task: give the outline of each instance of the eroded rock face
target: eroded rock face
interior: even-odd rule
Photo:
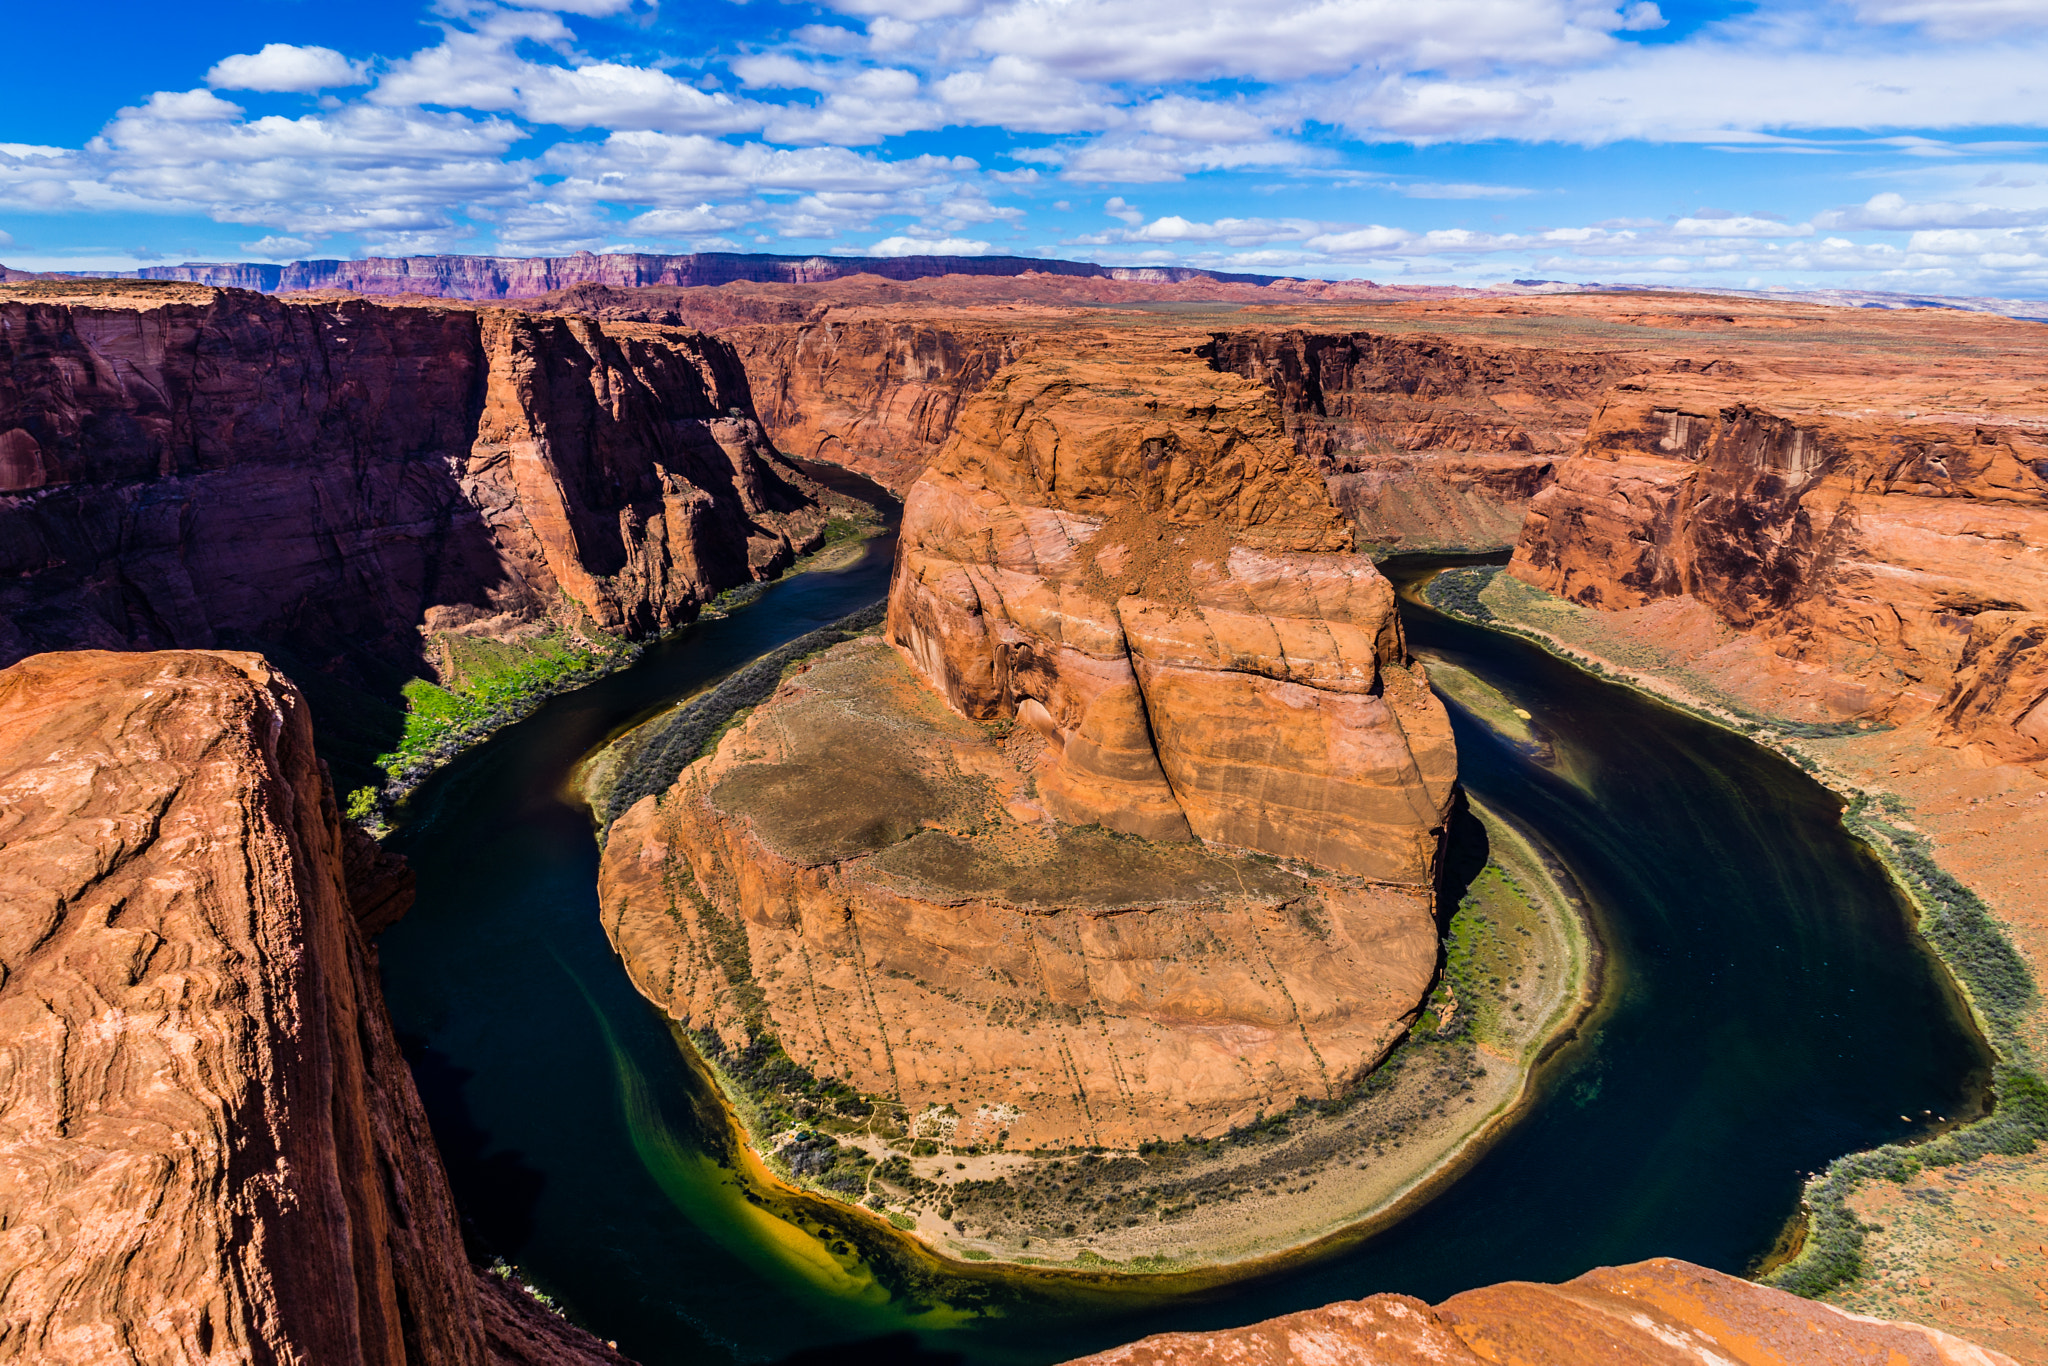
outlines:
[[[168,287],[177,297],[88,306],[20,299],[0,301],[0,661],[55,647],[148,648],[278,639],[311,660],[360,651],[389,664],[419,661],[422,628],[491,631],[562,615],[634,635],[676,625],[722,589],[775,571],[816,540],[825,517],[808,482],[778,459],[751,415],[744,375],[727,348],[696,333],[509,312],[382,307],[360,302],[287,304],[244,293]]]
[[[1864,1318],[1677,1260],[1657,1259],[1620,1268],[1601,1268],[1562,1285],[1510,1282],[1465,1292],[1434,1308],[1410,1296],[1381,1294],[1217,1333],[1164,1334],[1078,1360],[1070,1366],[1460,1366],[1686,1366],[1737,1361],[1746,1366],[1837,1366],[1865,1362],[1897,1366],[2015,1366],[2011,1358],[1921,1325]]]
[[[410,1076],[393,1038],[357,915],[390,916],[410,894],[389,863],[347,845],[313,748],[306,706],[291,684],[249,653],[79,653],[37,656],[0,672],[0,1206],[0,1353],[49,1363],[317,1362],[360,1363],[619,1362],[618,1355],[519,1297],[480,1283],[465,1255],[452,1199]]]
[[[963,323],[945,324],[866,319],[840,321],[829,317],[793,326],[734,327],[721,334],[744,363],[761,421],[780,449],[790,454],[847,466],[902,495],[942,448],[964,403],[1036,339],[1014,330]]]
[[[1007,369],[964,413],[953,441],[907,499],[888,633],[940,693],[971,719],[1010,718],[1041,733],[1053,749],[1040,787],[1055,817],[1157,839],[1197,837],[1399,884],[1428,885],[1456,767],[1447,718],[1403,648],[1391,588],[1365,558],[1349,554],[1350,528],[1284,430],[1264,387],[1172,355],[1154,364],[1027,359]]]
[[[1757,643],[1781,673],[1795,675],[1831,716],[1907,721],[1939,711],[1947,734],[2021,760],[2048,756],[2045,669],[2038,653],[2048,615],[2048,426],[2022,421],[1962,425],[1880,410],[1831,411],[1812,395],[1751,377],[1672,374],[1618,385],[1592,426],[1584,453],[1562,466],[1557,483],[1534,501],[1510,572],[1573,601],[1614,611],[1677,596],[1694,600]]]
[[[1353,519],[1360,544],[1410,550],[1512,546],[1531,499],[1553,480],[1557,462],[1575,452],[1607,386],[1641,366],[1629,357],[1582,350],[1520,347],[1484,348],[1425,335],[1261,330],[1216,335],[1207,351],[1218,368],[1268,384],[1279,399],[1288,429],[1307,457],[1324,470],[1333,499]]]
[[[956,1143],[1023,1149],[1214,1135],[1306,1096],[1328,1096],[1377,1061],[1402,1030],[1434,973],[1436,944],[1429,889],[1395,887],[1063,824],[1048,818],[1041,738],[1021,728],[1003,742],[946,706],[884,642],[871,638],[842,644],[809,662],[662,798],[644,798],[612,827],[600,879],[606,927],[639,989],[689,1029],[713,1033],[734,1053],[767,1036],[814,1073],[903,1101],[911,1118]]]

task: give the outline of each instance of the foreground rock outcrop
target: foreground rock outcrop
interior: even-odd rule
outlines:
[[[400,869],[346,841],[313,747],[307,708],[296,690],[255,655],[214,652],[41,654],[0,672],[0,1267],[0,1357],[39,1362],[557,1363],[621,1362],[621,1357],[469,1264],[447,1184],[408,1070],[394,1041],[357,915],[410,899]]]
[[[1856,1316],[1681,1261],[1658,1259],[1625,1267],[1597,1269],[1562,1285],[1511,1282],[1464,1292],[1434,1308],[1410,1296],[1381,1294],[1214,1333],[1167,1333],[1081,1359],[1070,1366],[1441,1366],[1852,1366],[2015,1366],[2011,1358],[1928,1327]]]
[[[823,492],[777,456],[751,415],[745,375],[727,346],[690,331],[492,310],[384,307],[357,301],[291,305],[240,291],[125,284],[27,287],[0,299],[0,663],[45,649],[202,647],[264,643],[342,673],[417,668],[434,657],[428,638],[441,631],[514,637],[542,623],[636,636],[681,624],[721,590],[776,572],[823,535]]]

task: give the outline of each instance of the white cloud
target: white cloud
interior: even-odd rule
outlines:
[[[1686,43],[1622,48],[1602,59],[1555,71],[1524,62],[1480,79],[1362,72],[1351,78],[1301,87],[1290,98],[1300,113],[1345,127],[1370,140],[1440,141],[1509,138],[1597,144],[1628,138],[1718,144],[1810,153],[1840,151],[1843,140],[1822,146],[1770,136],[1799,129],[1970,128],[2012,124],[2015,92],[2034,88],[2048,56],[2048,43],[2035,36],[1982,47],[1891,48],[1843,39],[1813,47],[1717,32]],[[1949,146],[1923,138],[1914,155]]]
[[[772,112],[771,107],[696,88],[661,70],[610,62],[564,65],[526,60],[516,52],[520,43],[562,45],[572,35],[556,15],[498,13],[485,18],[475,31],[450,30],[440,43],[394,64],[378,83],[370,98],[386,106],[430,105],[515,114],[532,122],[570,129],[592,128],[678,132],[742,132],[760,129]]]
[[[1469,183],[1414,182],[1403,184],[1390,184],[1387,188],[1395,190],[1407,197],[1421,199],[1500,199],[1525,197],[1537,193],[1534,189],[1523,187]]]
[[[1671,224],[1671,231],[1682,236],[1709,236],[1719,238],[1773,238],[1808,235],[1814,231],[1810,225],[1793,225],[1758,217],[1729,215],[1682,217]]]
[[[918,255],[938,255],[971,256],[987,253],[992,245],[985,241],[957,238],[923,239],[904,236],[892,236],[876,242],[863,254],[880,257],[902,257]]]
[[[2037,30],[2048,26],[2048,0],[1857,0],[1855,7],[1859,18],[1869,23],[1914,25],[1939,38],[1970,39],[2017,30]]]
[[[274,234],[265,236],[256,241],[240,244],[243,251],[254,256],[271,260],[282,261],[306,257],[315,249],[315,244],[305,238]]]
[[[514,8],[574,14],[589,17],[605,17],[629,12],[633,8],[634,0],[501,0],[506,4]],[[651,0],[648,8],[655,8]]]
[[[205,82],[211,87],[276,93],[312,93],[323,89],[359,86],[367,82],[368,62],[352,61],[332,48],[271,43],[253,54],[237,54],[223,59],[208,71]]]
[[[0,247],[12,246],[14,242],[13,237],[4,230],[0,230]]]
[[[1629,19],[1616,7],[1555,0],[1292,0],[1211,0],[1199,5],[1158,0],[1017,0],[984,8],[969,32],[982,51],[1031,58],[1058,72],[1081,79],[1153,82],[1231,77],[1280,82],[1344,74],[1363,66],[1394,66],[1414,70],[1478,69],[1504,62],[1533,66],[1588,61],[1614,51],[1613,30],[1653,23],[1654,7],[1633,6]]]
[[[1985,140],[1980,129],[2044,120],[2025,100],[2048,65],[2047,0],[1802,0],[1711,23],[1676,42],[1644,44],[1629,36],[1665,25],[1656,5],[1634,0],[823,0],[846,17],[755,43],[692,48],[682,61],[638,56],[625,25],[610,26],[601,58],[590,54],[571,19],[648,14],[636,0],[432,0],[437,29],[420,50],[370,64],[327,48],[275,43],[216,62],[206,80],[220,92],[329,93],[300,116],[253,116],[211,89],[161,92],[118,114],[82,149],[0,144],[0,204],[18,212],[182,214],[247,225],[256,254],[385,249],[557,250],[802,241],[837,251],[917,253],[1044,249],[1015,227],[1056,181],[1103,186],[1101,229],[1063,244],[1107,248],[1124,260],[1472,277],[1478,272],[1707,280],[1716,272],[2048,284],[2039,227],[2048,223],[2048,171],[2039,142]],[[1805,170],[1865,185],[1828,198],[1871,197],[1790,224],[1761,211],[1515,229],[1485,201],[1529,200],[1538,184],[1490,184],[1479,160],[1431,160],[1431,178],[1376,171],[1333,128],[1365,141],[1519,140],[1596,144],[1627,138],[1815,158]],[[905,154],[891,139],[964,125],[1002,129],[1014,169],[990,172],[969,158]],[[1125,197],[1136,186],[1192,180],[1169,212],[1147,214]],[[1810,191],[1766,204],[1810,214]]]
[[[1414,234],[1404,229],[1375,225],[1343,232],[1321,234],[1308,239],[1306,245],[1315,250],[1337,256],[1352,256],[1385,252],[1404,245],[1413,239]]]
[[[719,205],[706,202],[687,209],[660,209],[648,211],[633,218],[627,226],[634,232],[663,236],[684,236],[735,229],[757,215],[758,205]]]
[[[2000,207],[1981,202],[1966,204],[1945,201],[1911,202],[1894,191],[1873,196],[1861,206],[1830,211],[1815,217],[1816,226],[1832,229],[1881,229],[1904,230],[1941,227],[2009,227],[2048,222],[2048,195],[2044,195],[2031,207]]]
[[[1058,76],[1040,64],[1014,55],[1000,55],[983,67],[955,71],[936,81],[933,88],[952,122],[999,126],[1013,132],[1056,134],[1096,131],[1121,124],[1125,116],[1105,89]]]

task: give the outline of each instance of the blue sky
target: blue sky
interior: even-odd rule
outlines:
[[[1018,254],[1431,284],[1532,277],[1657,283],[1866,288],[2048,298],[2048,0],[1800,0],[1776,5],[1676,0],[766,0],[361,0],[243,0],[176,7],[105,0],[89,10],[21,5],[9,19],[10,49],[64,58],[16,62],[0,92],[0,262],[31,270],[447,251],[526,255],[595,250]]]

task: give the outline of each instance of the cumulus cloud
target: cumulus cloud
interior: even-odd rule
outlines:
[[[1427,5],[1404,0],[1212,0],[1196,7],[1175,0],[1018,0],[981,9],[969,32],[981,50],[1030,58],[1069,76],[1086,79],[1153,82],[1231,77],[1274,82],[1343,74],[1363,66],[1434,70],[1478,69],[1500,62],[1537,66],[1586,61],[1611,53],[1616,29],[1651,26],[1657,18],[1655,5],[1633,4],[1628,10],[1557,0],[1437,0]]]
[[[792,241],[831,251],[917,254],[1045,249],[1022,225],[1064,184],[1101,185],[1102,214],[1061,219],[1062,249],[1099,248],[1117,260],[1477,278],[1477,273],[1704,279],[1719,271],[2048,285],[2040,229],[2048,220],[2048,167],[2029,164],[2043,144],[1981,134],[2014,123],[2014,92],[2035,88],[2048,47],[2048,0],[1810,0],[1713,21],[1673,42],[1640,42],[1665,21],[1649,0],[993,0],[822,0],[838,17],[668,59],[619,18],[652,16],[647,0],[434,0],[431,34],[417,50],[364,61],[327,47],[272,43],[215,62],[202,89],[153,93],[79,148],[0,144],[0,205],[16,212],[188,215],[248,226],[247,253],[380,250],[717,249]],[[1812,168],[1865,186],[1805,222],[1703,208],[1681,218],[1535,226],[1540,159],[1492,184],[1494,160],[1380,160],[1356,143],[1454,143],[1495,139],[1596,145],[1624,139],[1816,158]],[[960,127],[1001,129],[1005,170],[934,152]],[[1176,185],[1171,210],[1132,204],[1133,187]],[[295,109],[252,99],[256,118],[227,95],[312,96]]]
[[[223,59],[208,71],[205,82],[211,87],[274,93],[310,93],[324,89],[351,87],[367,83],[368,62],[352,61],[332,48],[271,43],[253,54],[236,54]]]
[[[240,244],[242,250],[256,257],[277,261],[284,261],[306,257],[314,250],[314,243],[304,238],[271,234],[254,241]]]
[[[1725,238],[1770,238],[1809,235],[1814,231],[1810,225],[1791,225],[1768,218],[1727,214],[1723,215],[1682,217],[1671,223],[1671,230],[1681,236],[1699,237],[1706,236]]]
[[[1948,201],[1912,202],[1894,191],[1873,196],[1861,206],[1828,211],[1815,217],[1815,226],[1830,229],[1887,229],[1900,230],[1959,227],[2010,227],[2048,222],[2048,195],[2031,207],[2017,208],[1999,207],[1980,202],[1966,204]]]
[[[951,238],[926,239],[903,236],[890,236],[874,243],[865,250],[864,255],[895,258],[923,255],[946,255],[969,256],[985,254],[992,248],[989,242],[971,239]]]

